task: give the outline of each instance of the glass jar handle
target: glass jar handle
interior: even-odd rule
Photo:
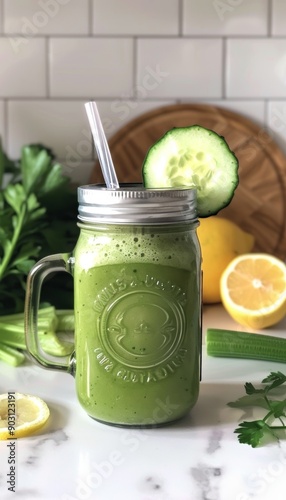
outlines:
[[[65,371],[72,374],[74,373],[75,363],[74,353],[69,356],[56,357],[48,354],[41,348],[38,335],[38,312],[42,285],[44,280],[49,274],[57,272],[66,272],[72,275],[71,268],[74,258],[69,254],[55,254],[43,258],[34,265],[30,271],[27,279],[25,307],[25,332],[26,344],[28,352],[35,362],[44,368]]]

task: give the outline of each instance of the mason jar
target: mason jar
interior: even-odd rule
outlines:
[[[79,211],[78,215],[79,237],[72,254],[58,254],[44,258],[35,265],[28,278],[26,307],[27,323],[27,346],[34,360],[47,368],[66,370],[75,376],[76,392],[80,404],[92,418],[108,424],[127,426],[156,426],[172,422],[186,415],[195,404],[199,395],[201,339],[201,253],[196,231],[198,224],[196,205],[196,191],[192,189],[145,189],[140,185],[123,185],[118,189],[109,189],[100,185],[87,185],[78,188]],[[46,276],[57,271],[66,271],[72,274],[74,281],[74,309],[75,319],[74,352],[71,357],[60,361],[49,356],[40,349],[37,339],[37,310],[42,283]]]

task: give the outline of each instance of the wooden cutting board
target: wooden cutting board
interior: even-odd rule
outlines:
[[[213,130],[225,137],[230,147],[235,153],[239,161],[239,186],[231,203],[228,207],[221,211],[219,215],[234,221],[243,229],[255,235],[255,251],[271,253],[284,260],[286,259],[286,158],[275,142],[265,129],[239,114],[215,106],[195,104],[182,104],[165,106],[144,114],[133,120],[119,130],[109,141],[110,149],[120,183],[127,182],[142,182],[141,171],[144,158],[148,150],[165,132],[174,127],[182,127],[196,124],[204,126]],[[100,167],[96,164],[91,177],[91,183],[102,182]]]

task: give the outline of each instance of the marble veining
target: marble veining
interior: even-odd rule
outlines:
[[[157,492],[160,490],[161,494],[164,490],[164,482],[163,478],[152,476],[148,476],[142,480],[140,490],[145,493],[150,494]]]
[[[201,492],[201,500],[219,500],[220,496],[219,489],[220,484],[219,480],[221,476],[222,472],[221,467],[211,467],[204,463],[200,463],[195,467],[191,467],[191,475],[195,482],[198,488]]]
[[[47,443],[52,443],[53,446],[59,446],[63,443],[68,440],[67,434],[62,430],[58,430],[53,432],[45,438],[36,439],[34,443],[30,446],[30,452],[29,456],[25,459],[25,464],[30,466],[36,464],[38,460],[40,460],[43,456],[44,452],[45,451],[41,449],[44,448]]]
[[[73,378],[61,373],[44,370],[29,364],[16,369],[0,363],[0,378],[2,391],[13,390],[34,394],[46,400],[51,410],[51,421],[31,437],[16,440],[16,481],[15,494],[8,490],[7,480],[8,466],[8,450],[6,441],[0,442],[0,500],[41,500],[270,500],[274,498],[284,498],[286,489],[286,440],[271,443],[256,449],[240,444],[234,431],[241,419],[253,418],[252,411],[239,411],[226,406],[228,402],[244,394],[243,384],[247,381],[257,384],[273,370],[285,372],[285,364],[234,359],[208,358],[203,345],[203,372],[199,400],[189,416],[168,427],[153,429],[123,429],[101,424],[88,417],[77,402]],[[213,321],[212,327],[223,328],[223,323]],[[281,334],[285,333],[285,321],[281,326]]]
[[[220,429],[213,429],[210,434],[209,439],[208,446],[207,444],[206,450],[207,454],[213,454],[218,450],[221,448],[221,441],[223,437],[223,431]]]

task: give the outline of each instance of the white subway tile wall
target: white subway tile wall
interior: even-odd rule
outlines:
[[[2,3],[0,3],[0,34],[4,33],[3,32],[3,14],[2,10],[3,12],[2,6],[3,8]]]
[[[5,142],[5,105],[3,101],[0,101],[0,137],[2,140],[2,142]]]
[[[137,45],[137,90],[138,96],[142,95],[142,86],[147,96],[159,98],[176,98],[180,97],[185,98],[191,96],[197,98],[222,97],[222,39],[196,38],[146,38],[144,39],[139,39]],[[201,64],[201,60],[207,62],[206,64]]]
[[[46,40],[42,38],[25,39],[20,50],[14,51],[13,41],[8,38],[0,37],[0,96],[4,98],[21,97],[45,97],[47,92],[46,79]]]
[[[51,97],[85,98],[87,96],[95,96],[98,98],[104,98],[108,97],[113,98],[125,93],[132,95],[133,73],[133,42],[131,38],[54,38],[50,39],[49,56],[50,82],[50,89]]]
[[[180,0],[129,0],[125,1],[111,0],[93,0],[93,33],[96,35],[132,35],[136,36],[145,35],[179,35],[179,4]]]
[[[5,14],[4,21],[4,27],[5,33],[15,33],[25,35],[62,35],[66,34],[81,35],[87,35],[89,27],[89,0],[68,0],[64,1],[50,0],[4,0],[4,10]]]
[[[286,97],[286,39],[275,38],[259,39],[255,38],[237,39],[227,40],[227,46],[226,67],[227,65],[226,79],[227,97],[246,98],[277,98]]]
[[[272,18],[272,34],[275,36],[286,36],[286,4],[285,0],[272,0],[273,4],[273,14],[271,20]]]
[[[139,114],[162,105],[183,102],[209,103],[236,111],[252,119],[271,132],[286,153],[286,0],[127,0],[20,0],[0,0],[0,133],[4,147],[13,159],[19,156],[23,144],[41,141],[53,149],[58,157],[66,166],[67,173],[78,182],[86,182],[94,161],[94,150],[84,109],[84,101],[97,100],[108,138],[112,136],[120,127]]]
[[[53,148],[56,156],[62,159],[72,156],[74,146],[82,140],[86,140],[90,141],[90,135],[89,126],[86,120],[85,111],[81,101],[59,100],[15,100],[8,103],[8,143],[7,141],[9,155],[16,157],[22,145],[34,142],[45,142],[46,145]],[[85,148],[84,160],[88,160],[92,158],[92,148],[90,144],[89,148]]]
[[[276,141],[282,149],[286,152],[285,143],[286,145],[286,100],[282,101],[269,101],[267,108],[267,125],[269,129],[275,136]]]
[[[144,113],[165,105],[174,104],[176,101],[168,100],[165,101],[161,100],[146,100],[145,98],[139,99],[131,99],[127,98],[123,99],[119,98],[112,101],[98,101],[98,108],[107,138],[109,138],[118,130],[129,121]]]
[[[234,35],[261,35],[266,36],[268,27],[267,19],[268,7],[268,0],[232,0],[226,1],[204,0],[183,0],[184,4],[183,33],[186,35],[202,35],[206,36],[215,35],[221,36]]]

